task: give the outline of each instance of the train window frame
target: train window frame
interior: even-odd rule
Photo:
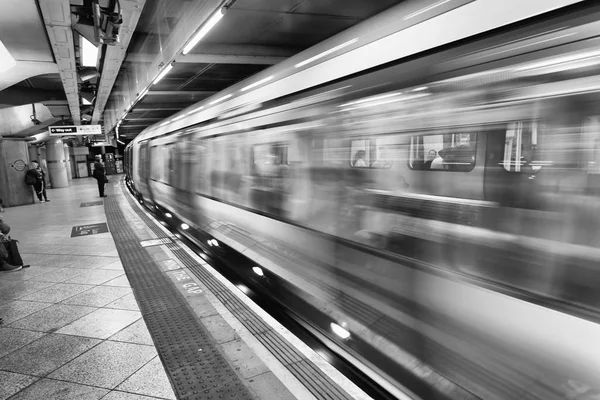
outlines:
[[[470,129],[462,130],[459,129],[451,132],[441,132],[429,133],[414,135],[410,135],[410,141],[408,145],[408,156],[407,165],[409,169],[414,171],[435,172],[454,172],[467,173],[473,171],[477,163],[477,154],[479,138],[479,132],[468,130]],[[461,139],[459,137],[458,142],[455,142],[454,135],[460,135],[463,134],[470,134],[469,143],[474,143],[472,151],[472,162],[470,163],[470,168],[466,168],[461,170],[454,170],[443,168],[439,169],[439,168],[434,169],[428,168],[415,168],[413,156],[414,142],[415,138],[421,139],[425,137],[438,136],[442,136],[442,145],[443,147],[444,136],[448,135],[452,135],[452,143],[460,143]],[[424,166],[428,161],[423,161]],[[454,163],[463,165],[465,163]],[[474,139],[470,138],[474,135]],[[446,148],[442,148],[444,151]]]

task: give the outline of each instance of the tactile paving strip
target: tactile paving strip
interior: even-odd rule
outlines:
[[[123,265],[139,305],[142,314],[178,399],[200,400],[211,399],[254,399],[250,393],[216,347],[211,336],[201,324],[183,297],[178,292],[174,285],[140,244],[135,234],[126,221],[115,196],[109,196],[105,202],[107,220]]]
[[[166,246],[178,259],[181,263],[185,265],[224,305],[269,351],[279,361],[299,380],[303,383],[317,400],[352,400],[353,398],[343,390],[321,370],[294,347],[277,332],[272,330],[254,311],[247,306],[218,280],[198,263],[176,243],[171,243]],[[126,195],[125,197],[133,209],[149,228],[155,233],[158,238],[167,238],[167,234],[154,223],[144,212],[140,210],[131,197]],[[123,183],[122,190],[128,190]]]

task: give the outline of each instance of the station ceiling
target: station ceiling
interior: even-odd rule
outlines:
[[[176,57],[173,69],[157,84],[151,86],[147,94],[136,104],[120,126],[120,137],[131,140],[145,128],[254,74],[318,43],[358,23],[401,2],[400,0],[237,0],[221,20],[188,55]],[[157,0],[148,0],[129,48],[144,47],[144,51],[151,53],[158,51],[160,33],[155,20],[165,2]],[[143,53],[130,53],[125,63],[144,63]],[[169,10],[184,9],[189,2],[182,0],[169,1]],[[177,16],[165,16],[165,25],[178,24]]]
[[[175,32],[179,24],[190,24],[188,32],[195,32],[214,10],[221,0],[192,1],[188,0],[0,0],[0,41],[17,65],[0,73],[0,108],[36,103],[46,104],[55,118],[70,123],[102,123],[102,112],[107,99],[131,91],[131,83],[118,78],[127,70],[149,70],[148,66],[164,50],[165,38]],[[134,105],[119,127],[120,138],[131,140],[145,128],[258,72],[282,61],[403,1],[396,0],[230,0],[223,4],[232,4],[222,19],[188,55],[182,55],[180,50],[174,59],[173,68],[158,84],[148,86],[148,93]],[[113,47],[100,42],[93,43],[101,50],[95,75],[81,63],[80,36],[87,37],[82,22],[92,17],[91,10],[96,2],[105,9],[123,9],[123,21],[119,43]],[[63,18],[67,30],[72,30],[70,59],[78,82],[74,89],[68,86],[68,75],[57,52],[52,33],[57,6],[65,10]],[[73,90],[80,104],[74,115]],[[36,134],[35,129],[26,129],[24,135]],[[100,89],[108,84],[110,90],[102,94]],[[107,73],[114,69],[114,77],[108,80]],[[188,37],[177,44],[181,50]],[[154,76],[147,76],[145,81],[151,82]]]

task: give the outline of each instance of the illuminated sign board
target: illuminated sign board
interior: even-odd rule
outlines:
[[[50,136],[68,136],[83,135],[87,136],[96,135],[102,135],[101,125],[80,125],[78,126],[52,126],[48,127]]]

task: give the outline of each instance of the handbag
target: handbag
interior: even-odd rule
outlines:
[[[17,246],[18,241],[13,239],[3,243],[5,249],[8,254],[7,262],[12,265],[22,266],[24,264]]]

